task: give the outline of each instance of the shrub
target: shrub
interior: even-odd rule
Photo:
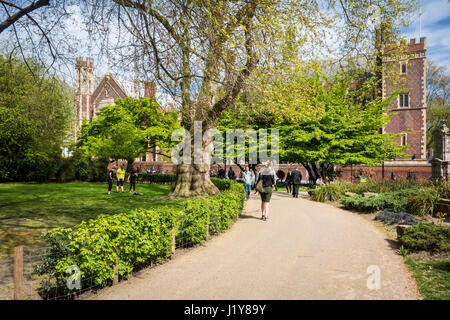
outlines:
[[[410,213],[419,216],[423,216],[428,215],[433,213],[434,207],[441,197],[440,197],[438,189],[433,187],[426,188],[422,188],[418,190],[414,193],[408,196],[406,210]]]
[[[416,225],[406,228],[401,235],[398,235],[398,239],[401,245],[402,245],[406,248],[413,250],[422,250],[438,252],[450,251],[450,227],[441,225],[437,225],[429,222],[422,222]]]
[[[345,183],[334,183],[326,185],[317,188],[311,191],[312,200],[321,202],[332,201],[339,201],[339,200],[349,189],[349,185],[351,184]]]
[[[138,181],[141,182],[155,184],[169,184],[175,181],[176,179],[176,175],[174,174],[168,174],[148,173],[140,173],[138,176]]]
[[[404,212],[406,209],[407,201],[405,197],[410,194],[414,193],[416,189],[407,189],[402,191],[392,192],[387,193],[376,196],[370,197],[365,197],[358,195],[351,197],[343,196],[340,202],[344,205],[345,208],[367,212],[372,212],[381,210],[385,210],[395,212]]]
[[[72,265],[79,266],[81,274],[81,287],[87,287],[92,285],[105,286],[114,279],[114,267],[117,262],[119,276],[124,277],[130,274],[133,269],[141,267],[151,262],[162,261],[170,255],[172,242],[171,229],[175,222],[175,217],[181,213],[167,207],[154,210],[136,210],[131,212],[114,215],[102,215],[97,218],[68,229],[57,228],[46,233],[44,237],[49,246],[41,264],[37,266],[35,270],[38,275],[47,275],[48,279],[42,282],[39,291],[42,297],[46,298],[58,295],[68,294],[69,290],[65,284],[68,278],[67,269]]]
[[[133,270],[141,268],[152,262],[160,262],[169,257],[172,243],[172,226],[176,228],[175,240],[178,245],[201,243],[205,238],[208,225],[210,233],[217,233],[226,230],[233,219],[237,218],[244,205],[245,193],[242,184],[228,180],[212,179],[219,188],[229,188],[223,190],[221,194],[210,198],[202,197],[183,200],[186,207],[181,211],[166,207],[148,210],[142,209],[115,215],[101,215],[96,219],[81,223],[73,228],[64,229],[60,228],[49,231],[44,236],[49,248],[44,256],[42,263],[35,268],[36,273],[44,277],[39,292],[43,298],[55,297],[70,294],[66,284],[69,277],[67,270],[69,266],[74,265],[80,267],[82,288],[93,286],[105,286],[111,283],[114,278],[114,265],[118,263],[118,272],[120,277],[126,277]]]

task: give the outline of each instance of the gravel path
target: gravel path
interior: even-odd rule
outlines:
[[[244,299],[288,300],[293,299],[418,299],[416,284],[408,274],[402,258],[391,247],[385,234],[370,222],[353,213],[328,205],[300,198],[294,199],[283,192],[274,192],[270,206],[269,221],[260,221],[260,198],[252,193],[252,198],[247,204],[241,219],[234,224],[231,229],[207,242],[205,246],[200,246],[181,254],[164,264],[142,272],[136,277],[100,291],[93,299]],[[376,270],[379,270],[380,287],[376,290]]]

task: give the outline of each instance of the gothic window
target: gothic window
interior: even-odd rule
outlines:
[[[405,133],[403,136],[402,134],[401,140],[401,144],[402,146],[406,146],[407,144],[407,138]]]
[[[399,97],[399,107],[409,107],[409,95],[407,94],[400,94]]]
[[[402,74],[406,74],[407,72],[407,64],[405,63],[401,63],[400,72]]]

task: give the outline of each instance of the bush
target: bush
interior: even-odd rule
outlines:
[[[136,210],[132,212],[119,214],[111,216],[103,214],[96,219],[81,223],[73,228],[64,229],[58,228],[48,232],[43,236],[49,245],[47,252],[44,256],[42,264],[38,265],[35,270],[38,275],[47,275],[49,278],[41,283],[40,294],[44,298],[67,294],[69,290],[65,284],[68,278],[67,269],[72,265],[79,266],[81,274],[81,287],[88,287],[92,285],[105,286],[114,279],[114,266],[117,262],[119,276],[124,277],[130,274],[133,269],[141,267],[151,262],[162,261],[170,255],[172,242],[171,231],[176,215],[181,214],[168,207],[156,210]]]
[[[329,201],[339,201],[339,200],[349,189],[351,184],[345,183],[333,183],[331,184],[325,185],[317,188],[311,191],[311,196],[314,201],[324,202]]]
[[[435,252],[444,252],[450,250],[450,227],[441,225],[437,225],[429,222],[423,222],[413,226],[409,227],[404,230],[402,234],[398,236],[399,243],[410,250],[423,250]]]
[[[340,201],[346,209],[362,211],[367,212],[372,212],[381,210],[385,210],[395,212],[404,212],[406,209],[407,201],[405,197],[410,194],[414,193],[417,190],[413,189],[407,189],[402,191],[392,192],[387,193],[376,196],[370,197],[365,197],[358,195],[351,197],[344,196]]]
[[[437,189],[433,187],[429,187],[427,188],[422,188],[418,190],[407,198],[407,205],[406,210],[410,213],[419,216],[431,215],[436,204],[441,198]]]
[[[139,182],[155,184],[169,184],[175,181],[176,179],[176,175],[174,174],[168,174],[148,173],[140,173],[138,176],[138,180]]]
[[[118,272],[120,277],[125,277],[135,270],[143,267],[152,262],[160,262],[170,256],[172,240],[171,231],[174,225],[176,229],[175,241],[179,245],[192,245],[204,242],[208,225],[210,233],[217,233],[226,230],[232,220],[237,218],[243,207],[245,196],[243,185],[229,180],[213,179],[218,188],[224,188],[221,194],[213,197],[202,197],[183,200],[185,205],[184,210],[179,211],[169,207],[147,210],[142,209],[115,215],[102,215],[96,219],[81,223],[73,228],[64,229],[60,228],[49,231],[43,236],[49,247],[44,257],[43,262],[34,269],[38,275],[44,276],[39,292],[43,298],[48,298],[70,294],[66,284],[69,277],[67,270],[69,266],[74,265],[80,267],[82,288],[94,286],[105,286],[111,283],[114,278],[114,265],[118,263]]]

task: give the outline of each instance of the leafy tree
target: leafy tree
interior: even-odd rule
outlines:
[[[436,136],[441,134],[444,124],[450,129],[450,92],[449,90],[450,74],[446,67],[440,66],[431,60],[427,60],[427,149],[434,154],[434,145]]]
[[[154,98],[147,98],[137,99],[129,97],[125,99],[117,99],[114,106],[106,106],[101,109],[100,115],[94,118],[91,122],[83,124],[80,133],[78,145],[89,155],[101,158],[112,159],[117,160],[122,159],[128,161],[128,168],[131,168],[134,159],[144,155],[156,146],[159,146],[163,153],[172,146],[171,137],[173,130],[180,127],[177,113],[172,111],[162,112],[158,104]]]
[[[268,89],[251,93],[253,102],[239,111],[241,115],[229,116],[228,119],[242,119],[242,114],[252,115],[239,124],[250,123],[257,127],[268,127],[280,129],[280,160],[302,164],[308,172],[312,184],[319,177],[325,178],[331,174],[335,165],[346,165],[357,164],[378,165],[385,159],[391,159],[403,154],[404,147],[395,145],[394,140],[398,135],[380,132],[392,115],[384,112],[390,103],[389,99],[376,98],[373,89],[377,79],[367,76],[367,72],[354,70],[341,71],[329,77],[317,64],[308,64],[295,69],[289,68],[289,72],[283,73],[285,81],[282,83],[272,78],[267,78]],[[304,110],[309,110],[310,114],[305,114]]]
[[[44,76],[44,67],[30,60],[28,66],[14,58],[7,58],[0,55],[0,181],[16,181],[45,180],[53,177],[61,158],[61,148],[72,132],[75,106],[73,93],[68,85],[56,78]],[[31,66],[33,73],[28,70]]]
[[[345,28],[338,34],[346,34],[346,48],[350,51],[364,48],[374,30],[367,27],[369,5],[378,5],[381,9],[381,13],[386,23],[384,31],[395,33],[399,24],[412,8],[411,1],[398,0],[360,1],[341,1],[257,0],[218,1],[212,0],[181,0],[161,1],[107,0],[93,3],[91,13],[93,27],[98,27],[99,34],[107,29],[115,38],[129,39],[135,50],[130,50],[122,43],[112,44],[108,49],[118,57],[117,64],[134,66],[139,65],[147,77],[150,71],[160,85],[179,99],[183,127],[193,135],[195,121],[201,121],[204,132],[214,127],[222,113],[236,102],[255,70],[259,69],[271,73],[277,62],[291,55],[308,57],[326,47],[326,30],[344,18]],[[177,169],[177,180],[172,192],[173,196],[185,197],[219,193],[218,189],[211,183],[209,176],[209,164],[179,163]],[[204,158],[209,158],[211,141],[205,141],[202,150]],[[128,34],[117,38],[117,30]],[[299,105],[307,114],[309,110]],[[118,23],[122,28],[116,28]],[[259,86],[266,85],[260,82]]]

